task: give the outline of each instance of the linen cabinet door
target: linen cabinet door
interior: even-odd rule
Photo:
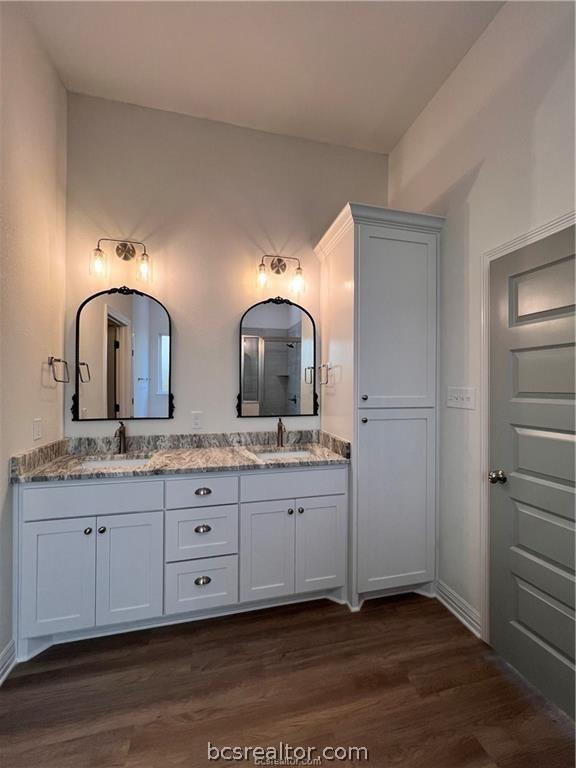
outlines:
[[[163,611],[163,512],[151,512],[97,517],[97,564],[96,619],[98,625],[106,625],[161,616]]]
[[[294,594],[295,500],[241,504],[240,555],[240,598],[241,602],[273,598]]]
[[[358,445],[358,592],[364,592],[423,583],[434,579],[435,518],[434,511],[435,492],[434,487],[434,411],[426,409],[361,411]]]
[[[327,496],[304,499],[297,499],[295,580],[297,593],[309,592],[341,587],[345,584],[346,562],[346,496]]]
[[[95,623],[95,517],[23,523],[21,587],[21,635],[28,638],[93,627]]]
[[[368,225],[361,225],[359,235],[358,278],[358,324],[357,337],[358,359],[358,407],[365,408],[433,407],[435,403],[436,313],[436,259],[437,239],[436,234]]]

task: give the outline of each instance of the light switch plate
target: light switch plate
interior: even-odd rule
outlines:
[[[476,388],[470,387],[459,387],[449,386],[447,392],[447,398],[446,403],[447,407],[458,408],[470,410],[476,410]]]
[[[42,439],[42,418],[37,417],[33,419],[33,440],[36,441]]]
[[[199,411],[190,411],[191,419],[191,428],[198,430],[202,428],[202,420],[203,412]]]

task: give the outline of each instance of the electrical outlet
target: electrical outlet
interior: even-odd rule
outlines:
[[[202,427],[202,418],[203,412],[199,411],[190,411],[191,419],[191,428],[200,430]]]
[[[472,410],[476,410],[476,388],[466,387],[457,387],[449,386],[447,392],[447,398],[446,403],[447,407],[458,408]]]
[[[33,419],[33,440],[36,441],[42,439],[42,418],[38,417]]]

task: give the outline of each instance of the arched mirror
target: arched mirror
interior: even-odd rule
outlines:
[[[316,330],[313,318],[303,307],[288,300],[278,297],[258,303],[250,308],[243,314],[240,325],[240,388],[237,406],[238,417],[304,416],[309,416],[318,414],[318,399],[316,391]]]
[[[76,318],[76,354],[75,387],[72,410],[74,420],[160,419],[172,418],[174,408],[171,387],[171,319],[165,307],[152,296],[124,286],[95,294],[87,298],[79,307]]]

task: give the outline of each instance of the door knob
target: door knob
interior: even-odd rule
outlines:
[[[488,473],[488,479],[491,484],[501,483],[503,484],[507,482],[507,477],[503,469],[499,469],[497,470],[493,470]]]

